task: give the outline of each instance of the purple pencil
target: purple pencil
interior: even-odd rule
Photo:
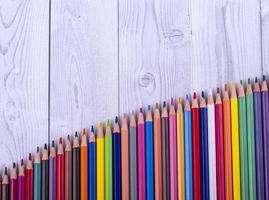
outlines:
[[[138,128],[137,137],[138,145],[137,143],[138,155],[138,199],[140,200],[144,200],[146,199],[145,177],[145,166],[146,168],[145,161],[145,133],[144,118],[142,109],[141,107],[138,117]]]
[[[268,155],[269,151],[269,122],[268,124],[269,116],[269,109],[268,90],[267,83],[264,75],[263,77],[263,81],[261,87],[262,108],[263,129],[263,135],[264,153],[264,163],[265,187],[265,198],[268,199],[269,199],[269,159],[267,155]]]
[[[56,200],[56,153],[54,141],[52,141],[52,147],[50,148],[49,165],[49,200]]]
[[[18,200],[25,200],[25,169],[23,160],[21,160],[21,164],[19,168],[18,186]]]

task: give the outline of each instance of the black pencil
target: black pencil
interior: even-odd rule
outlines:
[[[42,179],[42,183],[41,194],[42,200],[48,200],[49,198],[49,188],[48,190],[49,186],[48,184],[49,178],[48,180],[49,176],[49,168],[48,155],[48,151],[46,143],[44,146],[44,149],[42,153],[41,169]]]
[[[6,166],[5,168],[4,173],[2,180],[2,200],[9,200],[9,180]]]
[[[169,149],[169,121],[167,108],[166,103],[165,101],[163,104],[162,114],[161,117],[162,135],[162,169],[163,187],[163,199],[170,199],[170,176]]]
[[[75,136],[73,143],[72,156],[73,175],[72,180],[73,178],[73,199],[80,199],[80,155],[79,140],[77,132],[76,131]]]

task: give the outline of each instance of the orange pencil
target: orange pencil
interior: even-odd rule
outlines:
[[[122,145],[121,153],[122,159],[121,157],[122,165],[122,199],[127,200],[129,199],[129,140],[128,131],[127,118],[127,114],[124,114],[123,117],[122,121],[121,134],[121,147]]]
[[[232,167],[232,152],[231,131],[230,106],[229,93],[227,84],[226,83],[224,87],[223,100],[223,120],[224,148],[224,165],[225,193],[225,199],[229,200],[233,198],[233,192]]]
[[[88,200],[88,153],[87,138],[87,134],[86,129],[83,129],[81,142],[80,153],[80,185],[81,183],[80,192],[81,190],[80,199],[83,200]]]
[[[157,103],[154,110],[154,164],[155,186],[155,199],[158,200],[162,200],[162,164],[161,149],[162,151],[161,144],[161,122],[159,106]]]

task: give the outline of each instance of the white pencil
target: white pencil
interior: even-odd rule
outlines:
[[[208,120],[208,142],[209,162],[209,191],[210,199],[217,199],[217,195],[216,178],[216,154],[215,135],[215,117],[214,100],[212,95],[212,91],[210,88],[207,100]]]

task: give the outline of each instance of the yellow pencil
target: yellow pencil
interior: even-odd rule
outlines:
[[[240,155],[239,138],[238,119],[238,103],[236,91],[236,87],[234,83],[232,84],[231,101],[230,99],[231,107],[231,121],[232,141],[232,159],[233,179],[233,199],[240,200],[241,198],[240,178]]]
[[[182,101],[179,97],[178,101],[177,116],[177,149],[178,155],[177,153],[178,171],[178,194],[179,194],[178,198],[182,200],[185,200],[185,174],[184,165],[185,167],[184,160],[184,122],[182,106]]]
[[[96,143],[97,149],[97,167],[96,165],[97,173],[97,199],[99,200],[103,200],[105,191],[104,188],[104,179],[105,181],[104,174],[104,169],[105,171],[104,164],[104,156],[105,158],[104,149],[104,136],[103,127],[103,123],[99,123],[98,127]]]

